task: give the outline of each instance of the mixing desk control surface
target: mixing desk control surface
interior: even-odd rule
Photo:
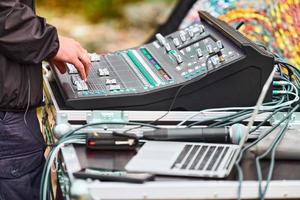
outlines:
[[[54,69],[56,83],[60,89],[64,101],[67,107],[78,109],[102,109],[163,110],[168,110],[177,92],[178,98],[174,103],[174,109],[195,110],[211,107],[254,104],[263,84],[273,67],[273,57],[257,47],[229,26],[204,12],[200,12],[201,23],[193,25],[185,29],[166,36],[156,33],[156,40],[151,43],[134,48],[101,55],[91,53],[92,67],[86,83],[81,79],[75,67],[67,63],[67,73],[61,74]],[[231,96],[235,89],[246,97],[239,99]],[[244,90],[249,92],[241,92]]]

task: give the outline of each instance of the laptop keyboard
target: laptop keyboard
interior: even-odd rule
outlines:
[[[237,149],[235,145],[231,146],[232,145],[210,144],[198,145],[186,144],[180,153],[171,167],[171,169],[182,170],[186,170],[207,171],[211,171],[225,170],[229,167],[230,161],[234,154]]]

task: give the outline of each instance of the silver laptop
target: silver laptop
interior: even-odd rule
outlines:
[[[209,177],[222,178],[227,176],[230,172],[244,143],[247,139],[248,135],[244,134],[238,145],[234,144],[223,144],[201,143],[174,142],[156,141],[147,141],[136,155],[129,162],[126,166],[125,169],[129,171],[142,172],[148,172],[158,174],[181,176]],[[276,71],[275,66],[274,68],[265,84],[259,97],[251,118],[248,124],[247,131],[248,133],[252,126],[259,109],[262,104]]]
[[[125,168],[129,171],[140,172],[148,172],[156,174],[181,176],[210,177],[221,178],[227,176],[230,172],[238,155],[240,149],[239,145],[231,144],[194,143],[182,142],[151,141],[147,141],[143,146],[135,157],[129,161]]]
[[[244,143],[249,135],[245,134],[238,144],[240,145],[232,144],[195,143],[179,142],[153,141],[147,141],[136,155],[129,162],[126,166],[125,169],[129,171],[142,172],[148,172],[156,174],[183,176],[208,177],[222,178],[227,176],[230,172]],[[248,133],[252,126],[259,109],[262,104],[276,71],[275,66],[263,87],[262,91],[259,97],[251,118],[248,124],[247,131]]]

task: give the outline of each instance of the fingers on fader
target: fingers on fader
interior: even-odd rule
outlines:
[[[86,50],[84,50],[79,58],[83,65],[85,70],[86,76],[88,76],[90,69],[91,65],[91,61],[89,56]]]
[[[87,78],[85,70],[85,67],[79,59],[76,59],[72,64],[75,66],[79,73],[82,80],[86,81]]]

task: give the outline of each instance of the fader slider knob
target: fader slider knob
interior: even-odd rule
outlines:
[[[218,61],[216,57],[211,57],[211,59],[210,59],[213,65],[216,66],[218,63]]]
[[[183,42],[185,42],[187,40],[185,34],[186,33],[182,31],[182,33],[181,31],[179,35],[181,40]]]
[[[104,71],[100,68],[98,70],[98,74],[100,77],[105,76],[105,75]]]
[[[199,47],[196,51],[197,51],[197,54],[200,59],[203,55],[202,51]]]
[[[106,85],[113,85],[117,83],[116,79],[106,79]]]
[[[88,88],[87,84],[83,81],[81,80],[82,81],[77,81],[76,83],[76,87],[77,91],[84,91],[88,90]]]
[[[121,86],[119,85],[109,85],[109,89],[110,91],[119,90],[121,89]]]
[[[89,54],[91,62],[99,62],[101,60],[100,55],[99,55],[96,53],[91,53]]]
[[[78,72],[74,65],[69,63],[66,63],[69,75],[70,74],[78,74]]]
[[[164,36],[159,33],[158,32],[155,36],[157,40],[158,40],[160,44],[164,46],[166,42],[166,40]]]
[[[201,33],[205,32],[204,26],[202,25],[200,25],[199,28],[199,32]]]
[[[192,29],[188,29],[188,33],[191,38],[195,37],[194,36],[194,33]]]
[[[173,41],[174,44],[177,48],[180,44],[180,42],[178,38],[174,38]]]
[[[174,55],[176,59],[178,64],[181,64],[183,61],[182,57],[180,57],[182,56],[176,53],[175,55],[174,53]]]
[[[109,76],[110,74],[108,69],[106,67],[105,69],[104,67],[103,72],[105,76]]]
[[[169,43],[165,43],[164,46],[167,52],[171,51],[171,47]]]
[[[209,43],[206,47],[209,54],[215,53],[214,52],[213,47],[212,47]]]
[[[216,43],[219,49],[223,49],[224,48],[223,44],[221,40],[218,40]]]

